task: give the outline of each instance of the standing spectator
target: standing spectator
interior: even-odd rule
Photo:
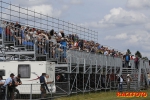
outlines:
[[[108,55],[108,51],[106,50],[105,49],[104,55],[108,56],[106,55]]]
[[[12,73],[11,73],[9,78],[7,78],[3,86],[5,89],[4,94],[5,92],[6,91],[7,91],[7,96],[5,93],[4,98],[7,97],[11,99],[14,92],[14,88],[12,87],[14,84],[14,80],[13,80],[15,75]],[[9,86],[8,87],[8,88],[5,87]],[[8,90],[6,90],[6,89],[7,89]]]
[[[2,76],[0,74],[0,100],[1,100],[5,99],[3,97],[4,93],[1,87],[3,84],[4,86],[4,81]]]
[[[134,60],[136,70],[137,68],[138,70],[139,59],[137,55],[136,54],[136,58]]]
[[[121,92],[123,91],[123,81],[126,81],[124,80],[122,74],[120,77],[118,74],[118,80],[117,78],[118,84],[118,91]]]
[[[102,88],[105,88],[106,86],[106,79],[105,74],[101,76],[101,84]]]
[[[51,82],[47,79],[49,79],[49,75],[46,74],[45,79],[46,84],[50,84],[54,82],[54,81]]]
[[[122,66],[123,67],[125,67],[125,63],[123,54],[121,54]]]
[[[20,78],[21,78],[21,75],[19,74],[18,73],[17,77],[14,78],[15,84],[16,86],[21,85],[22,85],[22,82]]]
[[[134,55],[132,55],[130,59],[133,60],[134,60]]]
[[[14,84],[11,85],[11,88],[13,88],[13,90],[12,94],[11,99],[14,100],[14,93],[17,86],[22,84],[21,79],[20,81],[21,75],[19,73],[15,78],[14,76],[13,82],[14,80]]]
[[[46,88],[48,92],[50,92],[47,86],[45,78],[46,77],[46,73],[42,73],[42,75],[40,77],[41,88],[40,86],[41,94],[41,98],[45,98],[46,94]]]
[[[64,39],[65,36],[64,31],[61,31],[61,34]]]
[[[74,37],[75,41],[78,41],[79,38],[77,34],[74,34]]]
[[[8,26],[10,25],[6,26],[5,32],[6,36],[6,41],[11,41],[13,39],[10,26]]]
[[[124,57],[125,63],[125,67],[129,67],[130,57],[128,53],[128,51]]]
[[[149,86],[150,84],[150,73],[146,73],[148,74]]]
[[[115,54],[115,51],[116,50],[112,49],[112,54],[111,54],[114,58]]]
[[[6,28],[6,26],[7,26],[5,21],[0,20],[0,36],[1,38],[4,28]]]
[[[15,25],[15,30],[21,28],[21,26],[17,21]]]
[[[52,43],[53,41],[53,45],[56,45],[57,43],[56,39],[54,35],[54,31],[53,28],[50,32],[51,40]]]
[[[4,85],[4,82],[6,81],[4,81],[2,76],[0,74],[0,86]]]
[[[61,47],[60,47],[63,51],[63,57],[66,62],[66,55],[67,47],[67,43],[65,39],[63,38],[61,38],[61,43],[60,41]]]
[[[127,91],[130,91],[130,85],[132,80],[129,74],[128,73],[126,81],[127,83]]]
[[[83,43],[84,45],[83,40],[79,40],[78,44],[79,48],[79,50],[83,50]]]
[[[18,38],[19,36],[21,25],[17,22],[16,22],[15,27],[15,34]]]
[[[56,35],[60,38],[62,37],[62,31],[61,31]]]

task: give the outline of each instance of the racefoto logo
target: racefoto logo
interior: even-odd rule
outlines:
[[[144,97],[145,98],[149,95],[145,92],[117,92],[116,96],[119,97],[128,97],[126,98],[130,97],[128,98],[135,97]]]

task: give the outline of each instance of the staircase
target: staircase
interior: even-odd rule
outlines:
[[[130,90],[133,91],[137,91],[138,89],[138,76],[139,72],[138,74],[139,71],[137,69],[133,68],[122,68],[122,74],[124,79],[126,80],[128,74],[130,74],[130,76],[132,79],[132,81],[130,85]],[[123,84],[123,88],[126,92],[127,88],[127,85],[125,81]]]

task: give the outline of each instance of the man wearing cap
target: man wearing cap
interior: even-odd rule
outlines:
[[[129,74],[128,73],[126,81],[127,83],[127,91],[131,90],[130,89],[130,85],[132,80]]]
[[[6,97],[10,98],[11,98],[14,91],[13,92],[13,88],[9,88],[13,83],[13,79],[15,75],[12,73],[11,73],[9,78],[7,78],[3,86],[5,89],[4,94],[7,88],[7,95],[9,96]],[[5,94],[3,98],[5,98],[6,96],[6,94]],[[9,86],[8,87],[8,88],[5,87]]]
[[[14,93],[17,86],[22,84],[21,79],[20,81],[21,75],[19,73],[17,76],[13,78],[13,82],[11,83],[13,83],[9,88],[12,90],[11,95],[11,99],[14,100]]]

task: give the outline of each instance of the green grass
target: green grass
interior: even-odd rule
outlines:
[[[150,100],[150,90],[147,91],[143,91],[148,93],[148,96],[146,98],[142,97],[138,98],[135,97],[131,98],[120,98],[116,96],[116,92],[103,92],[91,93],[87,93],[83,95],[83,94],[74,95],[69,97],[64,97],[56,99],[57,100]]]

